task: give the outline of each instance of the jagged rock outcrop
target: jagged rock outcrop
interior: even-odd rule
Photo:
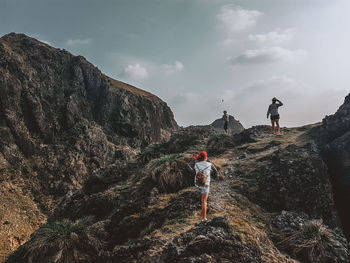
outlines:
[[[332,190],[332,186],[327,173],[327,167],[323,161],[320,151],[312,137],[304,138],[306,131],[313,128],[283,129],[283,136],[270,136],[268,133],[268,127],[262,126],[256,126],[246,130],[240,134],[233,136],[239,144],[234,149],[237,160],[234,169],[235,174],[240,178],[241,182],[235,188],[245,195],[253,202],[259,204],[269,211],[274,212],[285,210],[303,212],[307,213],[312,218],[317,219],[322,218],[325,223],[333,227],[337,227],[341,225],[334,202]]]
[[[50,214],[63,196],[70,195],[83,186],[85,181],[93,175],[103,178],[114,170],[116,178],[120,168],[127,162],[135,158],[139,149],[151,143],[168,140],[172,132],[178,128],[177,124],[169,107],[159,98],[147,92],[110,78],[104,75],[84,58],[80,56],[74,56],[67,51],[54,48],[22,34],[11,33],[0,38],[0,184],[0,188],[4,183],[13,184],[17,190],[29,200],[26,204],[34,211],[41,210],[36,217],[24,218],[22,224],[25,225],[27,219],[32,231],[45,221],[41,212],[46,215]],[[0,254],[5,254],[17,247],[6,238],[0,240]],[[17,232],[18,222],[10,222],[6,230],[1,227],[0,231]],[[23,231],[27,237],[17,236],[17,246],[28,238],[28,231]],[[0,203],[6,203],[7,195],[1,195]],[[7,217],[1,217],[0,225],[7,221]],[[12,213],[16,213],[16,208],[12,207]],[[10,250],[3,251],[3,246]]]
[[[228,129],[230,134],[237,134],[243,131],[244,129],[243,125],[237,120],[233,117],[234,116],[229,115]],[[219,131],[224,131],[224,121],[221,117],[220,119],[215,120],[210,126]]]
[[[320,133],[321,137],[321,143],[325,144],[323,148],[323,153],[325,161],[327,164],[334,188],[336,201],[345,232],[348,238],[350,238],[350,211],[348,207],[350,200],[350,93],[345,99],[344,103],[334,115],[326,116],[323,120],[322,125],[322,129]]]
[[[331,184],[327,172],[327,168],[320,155],[311,145],[304,147],[299,147],[291,145],[282,150],[277,151],[272,155],[264,159],[269,163],[256,170],[259,190],[256,195],[256,201],[271,211],[279,211],[284,210],[301,211],[307,213],[312,218],[322,218],[324,222],[333,227],[340,226],[340,224],[333,197]]]

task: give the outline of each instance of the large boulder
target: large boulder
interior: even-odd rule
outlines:
[[[244,129],[243,125],[238,121],[240,120],[236,120],[233,116],[229,115],[229,119],[228,128],[230,134],[236,134],[242,132]],[[221,117],[220,119],[215,120],[211,125],[215,130],[223,132],[224,130],[224,121]]]
[[[307,213],[312,218],[317,219],[322,218],[326,224],[332,227],[340,226],[338,216],[333,197],[331,185],[327,172],[327,168],[319,154],[311,145],[303,147],[299,147],[295,145],[291,145],[284,149],[278,150],[267,157],[265,157],[266,165],[260,167],[255,171],[258,189],[251,197],[255,201],[261,204],[270,211],[278,212],[284,210],[303,212]]]

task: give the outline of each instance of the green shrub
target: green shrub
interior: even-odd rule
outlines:
[[[182,157],[182,155],[176,154],[169,154],[167,155],[163,155],[158,159],[156,161],[158,164],[166,162],[170,162],[178,159]]]
[[[156,143],[154,144],[152,144],[146,148],[143,152],[140,153],[138,157],[142,162],[148,162],[153,159],[158,158],[159,158],[164,150],[165,143],[160,143],[162,144]]]
[[[211,135],[211,136],[208,141],[208,145],[209,144],[213,142],[216,142],[225,137],[226,136],[227,136],[226,134],[219,133],[215,134]]]

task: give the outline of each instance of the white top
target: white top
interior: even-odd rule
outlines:
[[[271,114],[271,116],[274,116],[279,115],[278,110],[279,107],[283,105],[282,103],[272,103],[274,104],[270,104],[267,112],[267,115]]]
[[[199,170],[203,171],[204,174],[207,180],[206,183],[206,185],[210,186],[210,175],[212,164],[209,162],[206,161],[196,162],[194,169],[195,167],[196,175]],[[196,184],[196,176],[195,178],[195,186]]]

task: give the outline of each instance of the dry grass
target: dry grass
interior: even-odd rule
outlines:
[[[108,79],[111,84],[111,91],[116,90],[125,90],[131,92],[136,95],[144,97],[151,99],[155,101],[161,101],[160,99],[151,93],[148,92],[135,87],[123,82],[113,79],[108,77]]]
[[[324,253],[326,249],[328,241],[333,239],[332,235],[326,227],[322,224],[322,220],[313,220],[302,226],[299,230],[287,229],[278,234],[277,239],[280,240],[277,244],[279,248],[290,253],[307,262],[323,262]]]
[[[210,160],[214,165],[214,166],[220,169],[221,169],[228,165],[229,163],[229,161],[227,159],[223,158],[213,158]]]
[[[38,229],[40,225],[46,222],[46,217],[42,214],[30,195],[24,194],[22,190],[18,187],[9,182],[2,182],[0,185],[0,225],[1,223],[0,232],[0,262],[5,262],[6,258],[21,245],[28,240],[31,234]]]
[[[225,207],[229,207],[225,213],[229,220],[230,225],[240,236],[243,242],[252,245],[260,250],[263,259],[267,262],[276,263],[280,263],[284,262],[289,263],[294,263],[297,261],[290,259],[286,258],[274,245],[267,234],[268,230],[268,226],[264,223],[270,215],[265,213],[258,208],[253,205],[252,210],[249,206],[245,209],[242,209],[237,206],[229,205]]]
[[[208,218],[215,217],[226,217],[232,230],[233,231],[240,236],[243,243],[248,244],[259,249],[265,262],[278,263],[286,262],[291,263],[295,263],[296,261],[287,258],[277,249],[272,241],[269,237],[268,233],[270,233],[269,228],[269,223],[274,214],[268,213],[244,197],[243,196],[233,199],[218,193],[229,192],[232,186],[228,185],[224,185],[214,182],[212,188],[212,195],[210,201],[216,203],[221,207],[220,211],[211,211]]]
[[[178,159],[177,160],[178,156],[166,156],[162,159],[153,161],[148,165],[146,169],[148,173],[151,178],[156,184],[160,192],[171,193],[177,192],[182,189],[193,185],[194,179],[194,171],[184,159]]]
[[[174,237],[179,236],[179,235],[188,231],[193,228],[195,224],[199,222],[200,218],[199,213],[198,211],[194,211],[184,218],[171,220],[168,220],[163,224],[161,228],[157,229],[148,235],[150,237],[159,237],[164,238],[165,236],[167,240],[171,241]]]
[[[81,219],[74,222],[67,220],[58,221],[44,225],[37,231],[33,235],[31,240],[24,245],[23,250],[21,249],[10,257],[8,262],[18,262],[18,260],[30,263],[39,262],[54,262],[61,263],[80,262],[84,258],[88,258],[92,254],[96,254],[98,250],[102,248],[102,243],[97,239],[90,235],[88,228],[92,223],[92,217],[87,217],[82,219]],[[25,251],[25,255],[21,255],[22,251]]]

